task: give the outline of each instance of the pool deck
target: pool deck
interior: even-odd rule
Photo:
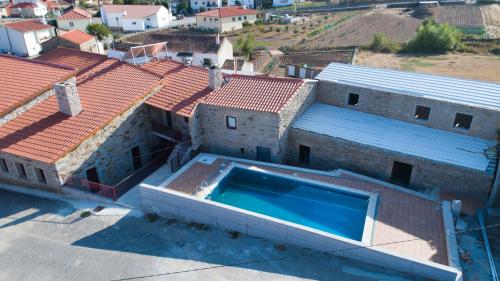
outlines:
[[[376,190],[380,193],[373,231],[372,245],[402,255],[421,260],[430,261],[448,266],[448,260],[445,233],[441,203],[422,196],[417,195],[411,191],[405,191],[391,185],[341,170],[329,173],[321,172],[309,172],[303,169],[298,170],[294,167],[286,168],[271,164],[257,164],[226,157],[218,156],[216,160],[211,163],[194,162],[186,166],[161,185],[168,189],[196,196],[199,187],[204,182],[211,183],[232,162],[243,165],[254,166],[264,170],[286,174],[293,174],[300,177],[370,192]]]

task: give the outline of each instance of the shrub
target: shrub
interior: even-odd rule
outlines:
[[[295,34],[297,34],[299,31],[296,29],[294,29],[293,32]]]
[[[419,53],[445,53],[449,51],[460,49],[462,48],[461,40],[462,34],[455,28],[447,24],[441,24],[437,23],[433,20],[425,20],[417,30],[416,36],[405,46],[404,50],[408,52]]]
[[[206,11],[205,7],[200,7],[199,10],[200,14],[202,12],[205,12]]]
[[[281,32],[281,27],[276,27],[275,31],[277,32]]]
[[[244,21],[242,24],[243,28],[248,28],[252,26],[252,23],[248,22],[249,21]]]
[[[289,30],[289,26],[285,26],[285,30],[288,31]]]
[[[493,48],[489,50],[489,52],[495,55],[500,55],[500,47],[496,47],[498,48]]]
[[[379,33],[375,34],[371,42],[367,47],[370,50],[376,52],[388,53],[392,53],[398,51],[400,48],[399,44],[393,40],[389,37],[382,33]]]
[[[98,40],[101,41],[105,38],[112,34],[111,30],[106,26],[102,24],[94,23],[87,25],[86,30],[86,32],[97,37]]]

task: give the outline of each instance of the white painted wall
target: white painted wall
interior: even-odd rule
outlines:
[[[32,56],[40,53],[42,49],[40,42],[43,42],[52,38],[55,36],[54,30],[52,29],[37,31],[26,32],[24,33],[8,28],[4,26],[0,26],[0,50],[13,52],[15,54],[21,56]]]
[[[294,4],[294,0],[273,0],[273,7],[286,6],[292,5]]]
[[[197,12],[199,11],[201,7],[205,8],[207,10],[214,9],[220,7],[222,7],[222,0],[190,0],[190,2],[191,8]]]
[[[85,32],[86,30],[87,25],[91,24],[92,23],[92,19],[88,19],[70,20],[59,20],[58,18],[57,23],[59,28],[67,30],[73,30],[77,29]]]
[[[122,19],[121,21],[123,30],[126,31],[141,31],[146,29],[145,20],[143,19]]]
[[[239,0],[242,6],[244,5],[245,6],[248,8],[255,8],[254,0]],[[234,6],[238,5],[236,3],[237,0],[228,0],[228,6]]]
[[[103,23],[109,27],[114,28],[123,28],[124,31],[140,31],[144,30],[148,28],[161,28],[167,26],[172,20],[172,15],[171,11],[162,6],[156,14],[151,15],[144,18],[130,19],[124,19],[124,13],[111,13],[107,14],[101,6],[101,18]]]
[[[220,44],[219,50],[217,54],[218,58],[217,59],[217,63],[220,68],[224,63],[225,61],[229,59],[233,59],[233,46],[226,37],[225,39],[222,39]]]
[[[10,50],[10,41],[8,37],[6,28],[4,26],[0,25],[0,51],[5,52]]]

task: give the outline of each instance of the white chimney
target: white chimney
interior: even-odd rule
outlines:
[[[54,84],[54,89],[56,94],[57,100],[59,106],[59,110],[63,113],[70,116],[76,116],[82,111],[82,107],[80,99],[78,93],[76,85],[76,79],[77,78],[73,77],[64,82]]]
[[[209,80],[208,83],[210,85],[208,85],[210,89],[215,90],[221,87],[223,83],[223,77],[221,69],[215,66],[211,66],[208,71]]]

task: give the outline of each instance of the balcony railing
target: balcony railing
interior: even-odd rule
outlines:
[[[185,135],[182,134],[182,132],[176,129],[168,127],[158,122],[153,121],[152,123],[153,127],[153,131],[166,137],[178,142],[188,141],[189,137]]]

